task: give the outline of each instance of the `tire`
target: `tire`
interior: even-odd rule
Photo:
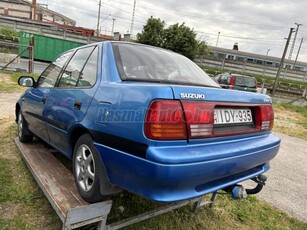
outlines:
[[[33,138],[33,134],[28,130],[27,126],[26,121],[25,121],[21,111],[19,111],[17,121],[18,129],[18,133],[19,141],[23,143],[27,143],[32,142]]]
[[[105,200],[109,198],[109,196],[103,196],[100,191],[100,178],[102,175],[102,170],[100,162],[99,164],[100,159],[97,151],[93,144],[93,140],[89,134],[83,134],[78,140],[74,148],[73,159],[73,171],[76,185],[80,195],[86,202],[93,203]]]

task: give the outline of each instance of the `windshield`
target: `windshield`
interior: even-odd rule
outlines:
[[[113,43],[113,49],[119,74],[120,74],[122,80],[138,80],[152,82],[160,82],[193,85],[201,85],[213,87],[219,87],[219,85],[212,80],[206,73],[193,62],[187,58],[183,56],[173,52],[158,48],[136,44],[118,43]]]
[[[252,88],[256,88],[256,82],[255,78],[251,77],[240,76],[236,76],[235,81],[235,85],[240,86],[248,87]]]

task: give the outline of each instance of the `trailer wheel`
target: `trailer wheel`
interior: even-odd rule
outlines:
[[[100,166],[99,161],[98,151],[96,149],[93,144],[93,140],[89,134],[83,134],[78,140],[76,144],[74,149],[73,162],[73,169],[75,180],[76,185],[79,192],[82,198],[89,203],[93,203],[101,201],[107,199],[107,196],[103,196],[100,192],[100,176],[103,171]]]
[[[28,143],[32,141],[33,139],[33,135],[28,129],[26,123],[22,114],[21,109],[18,114],[17,125],[18,123],[18,133],[19,141],[23,143]]]

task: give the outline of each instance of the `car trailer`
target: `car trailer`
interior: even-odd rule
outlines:
[[[68,230],[77,228],[95,223],[97,223],[97,229],[108,230],[112,230],[119,229],[138,222],[148,219],[173,210],[184,206],[188,204],[194,203],[194,210],[202,206],[207,205],[212,206],[217,198],[217,192],[213,193],[209,201],[203,201],[203,196],[189,200],[169,204],[133,217],[129,218],[107,225],[107,218],[112,206],[112,201],[110,200],[92,204],[85,202],[80,196],[75,186],[74,179],[72,172],[67,168],[53,155],[51,150],[45,147],[42,143],[38,142],[27,144],[22,143],[15,137],[15,141],[30,171],[52,206],[63,223],[63,229]]]

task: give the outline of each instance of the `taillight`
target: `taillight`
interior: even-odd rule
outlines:
[[[154,100],[150,105],[146,116],[145,131],[145,135],[151,139],[162,140],[187,139],[186,125],[184,120],[182,107],[180,101],[172,100]]]
[[[255,132],[259,131],[270,130],[273,128],[274,116],[273,108],[271,104],[259,105],[244,105],[244,108],[249,107],[253,112],[254,124],[251,128],[250,124],[239,124],[235,128],[236,124],[223,124],[216,127],[220,130],[214,130],[214,109],[218,104],[214,102],[194,101],[164,100],[154,100],[149,106],[146,117],[144,131],[147,138],[157,140],[182,140],[213,137],[234,135]],[[235,104],[226,104],[222,105],[221,103],[217,106],[226,106],[230,108],[236,107],[239,108],[243,105]],[[248,129],[245,128],[241,130],[237,127],[247,125]],[[234,126],[234,129],[222,130],[224,126],[227,128]]]
[[[257,120],[257,128],[261,130],[269,130],[273,128],[274,120],[274,114],[272,105],[260,105],[258,109],[257,110],[257,115],[258,119]]]
[[[214,109],[215,103],[205,102],[187,101],[183,101],[182,103],[184,110],[185,117],[187,125],[188,135],[189,138],[200,138],[205,137],[212,136],[214,123]]]
[[[233,89],[233,88],[235,84],[235,78],[233,75],[230,80],[229,89]]]

